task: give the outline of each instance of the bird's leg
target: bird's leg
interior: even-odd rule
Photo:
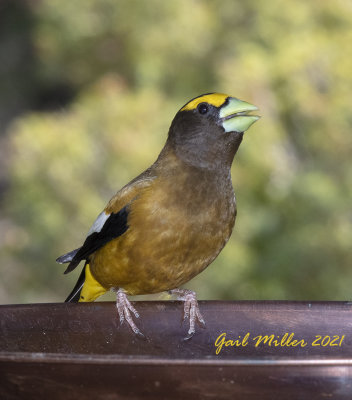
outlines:
[[[132,318],[131,313],[132,312],[136,318],[139,318],[139,314],[129,301],[126,294],[123,290],[124,289],[118,289],[116,290],[117,296],[116,305],[118,312],[121,325],[125,320],[126,320],[133,332],[138,335],[144,337],[143,333],[141,332],[134,322]]]
[[[198,303],[196,297],[196,293],[190,290],[184,289],[173,289],[168,292],[171,294],[177,295],[178,300],[184,301],[184,312],[183,321],[189,318],[190,326],[189,325],[188,336],[184,339],[189,339],[194,335],[195,331],[195,323],[196,321],[205,327],[205,322],[200,312]]]

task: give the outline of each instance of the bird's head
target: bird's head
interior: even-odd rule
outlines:
[[[225,94],[215,93],[209,93],[197,97],[191,100],[179,110],[171,124],[167,144],[172,146],[178,157],[193,165],[213,169],[220,167],[218,166],[230,167],[237,150],[243,138],[243,133],[254,123],[261,117],[255,115],[251,115],[251,112],[259,109],[257,107],[234,97]]]

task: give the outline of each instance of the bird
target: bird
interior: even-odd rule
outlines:
[[[92,225],[82,246],[56,259],[57,263],[68,264],[65,275],[73,270],[83,261],[84,265],[78,280],[65,302],[91,302],[110,290],[116,291],[116,305],[120,324],[126,321],[134,334],[145,337],[134,321],[140,314],[128,299],[128,295],[140,295],[167,292],[183,302],[183,320],[190,321],[186,339],[194,336],[196,323],[205,328],[205,321],[200,311],[195,291],[180,288],[211,264],[226,244],[233,230],[237,212],[236,201],[231,176],[231,166],[235,155],[243,139],[244,132],[261,117],[252,114],[258,107],[224,93],[207,93],[189,100],[176,114],[169,129],[166,142],[155,162],[143,172],[119,190],[111,199]]]

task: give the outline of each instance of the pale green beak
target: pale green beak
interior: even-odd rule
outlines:
[[[229,102],[220,109],[219,117],[221,118],[221,123],[226,133],[227,132],[237,132],[241,133],[245,131],[255,122],[261,117],[249,114],[249,112],[259,109],[257,107],[249,103],[243,101],[236,98],[230,97]]]

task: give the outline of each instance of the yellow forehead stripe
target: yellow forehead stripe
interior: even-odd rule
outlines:
[[[188,111],[196,109],[196,108],[199,104],[204,102],[214,106],[219,107],[224,104],[227,98],[230,97],[229,95],[220,93],[212,93],[214,94],[209,94],[198,97],[192,100],[183,107],[180,111]]]

